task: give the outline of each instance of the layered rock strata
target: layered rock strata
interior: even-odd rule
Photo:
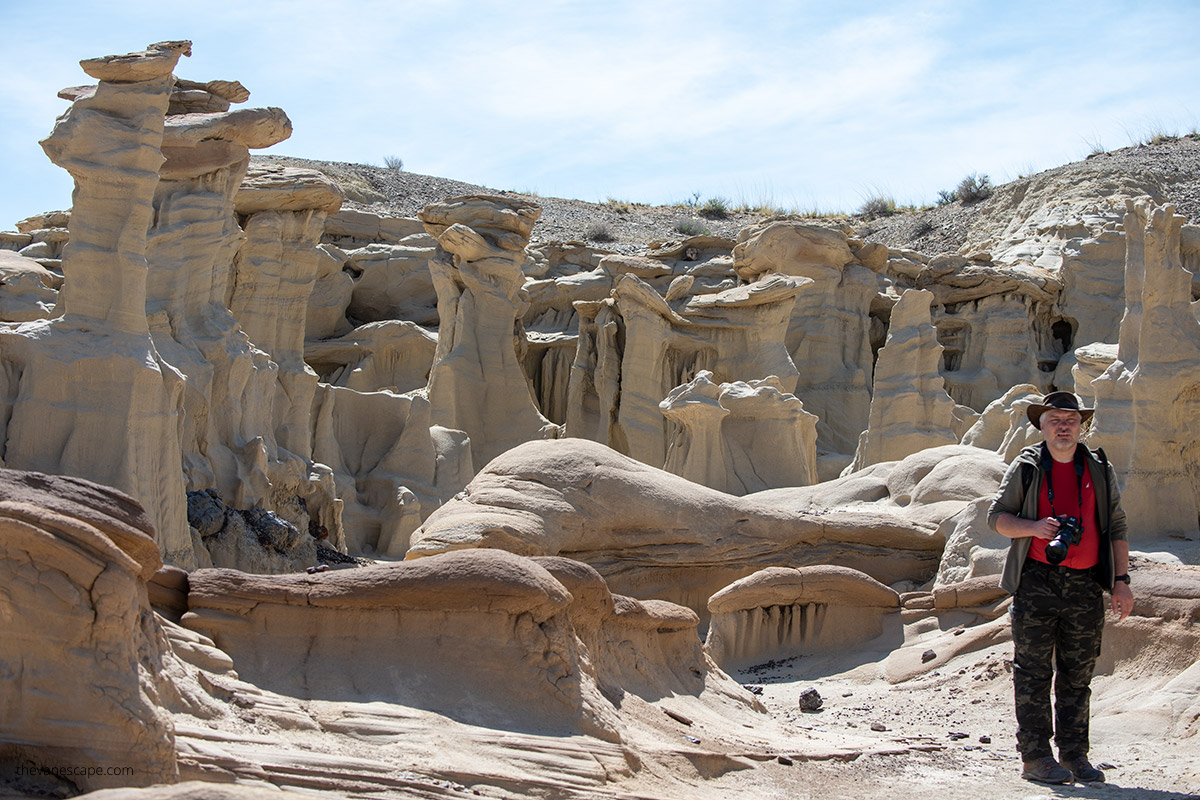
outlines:
[[[879,352],[874,375],[875,394],[871,402],[868,428],[861,434],[854,461],[847,469],[847,473],[859,470],[874,463],[899,460],[927,448],[957,443],[952,427],[953,400],[946,392],[938,367],[943,350],[930,319],[932,293],[920,290],[906,290],[893,309],[886,345]]]
[[[501,551],[471,550],[404,563],[313,575],[253,576],[226,570],[200,570],[190,575],[189,610],[181,621],[231,655],[242,679],[292,698],[360,703],[378,701],[439,713],[459,723],[548,736],[586,734],[611,743],[622,740],[624,726],[610,699],[629,693],[653,700],[670,693],[732,701],[750,711],[756,703],[706,660],[696,633],[697,615],[672,604],[612,596],[601,577],[584,565],[562,559],[531,560]]]
[[[816,417],[804,411],[803,404],[793,395],[784,391],[780,381],[772,375],[762,380],[714,384],[709,371],[702,369],[691,382],[675,389],[660,404],[663,413],[675,426],[663,469],[705,486],[737,495],[783,486],[801,486],[816,483]]]
[[[794,390],[809,412],[818,416],[818,439],[823,450],[841,453],[852,453],[859,433],[866,427],[871,396],[870,310],[879,285],[878,276],[858,262],[843,232],[789,222],[774,222],[743,229],[733,250],[733,269],[739,277],[750,282],[770,273],[791,275],[813,281],[811,287],[799,292],[789,322],[785,341],[792,361],[800,368]]]
[[[1191,274],[1182,268],[1180,241],[1181,220],[1171,205],[1159,206],[1146,199],[1128,202],[1124,225],[1126,242],[1125,292],[1126,304],[1115,361],[1090,384],[1096,398],[1094,441],[1105,446],[1122,486],[1123,507],[1135,529],[1157,538],[1195,534],[1200,513],[1200,441],[1194,432],[1200,428],[1200,325],[1191,312]]]
[[[78,478],[0,469],[0,649],[0,761],[64,775],[78,789],[152,784],[173,781],[177,774],[173,722],[161,704],[161,658],[166,647],[150,607],[146,582],[162,564],[150,519],[133,497]]]
[[[532,203],[495,196],[467,196],[427,206],[419,215],[430,235],[436,238],[441,250],[429,263],[438,297],[439,336],[427,391],[435,424],[467,432],[474,463],[482,465],[516,445],[529,440],[556,436],[559,428],[539,413],[518,356],[523,342],[515,321],[521,316],[524,250],[540,209]]]
[[[599,571],[615,592],[641,598],[664,599],[690,608],[705,619],[708,598],[719,589],[766,566],[833,564],[857,569],[888,585],[907,579],[922,583],[935,574],[944,542],[937,532],[942,521],[997,486],[1005,465],[995,453],[958,446],[930,449],[901,462],[884,464],[833,483],[761,492],[739,498],[700,486],[586,440],[568,439],[554,442],[530,442],[507,453],[482,470],[460,496],[436,510],[413,536],[408,558],[467,548],[499,548],[526,555],[561,555],[587,563]]]
[[[147,233],[153,217],[159,167],[163,164],[164,121],[172,89],[172,70],[180,55],[190,54],[190,42],[167,42],[141,53],[84,60],[80,65],[100,82],[92,95],[80,99],[60,118],[42,148],[75,178],[69,242],[63,253],[64,284],[58,298],[57,320],[39,320],[0,329],[3,342],[0,396],[6,399],[0,438],[5,443],[4,462],[8,466],[87,478],[118,487],[139,499],[149,509],[165,559],[186,566],[195,564],[184,504],[183,454],[178,435],[184,376],[159,354],[147,325]]]
[[[610,298],[596,303],[577,302],[581,316],[578,348],[572,368],[566,434],[596,440],[649,465],[665,464],[668,432],[658,404],[677,386],[688,382],[701,370],[709,370],[717,382],[757,380],[776,375],[784,392],[791,390],[798,372],[785,347],[784,338],[794,298],[807,281],[774,274],[754,283],[696,296],[684,291],[667,300],[636,274],[626,273],[619,278]]]

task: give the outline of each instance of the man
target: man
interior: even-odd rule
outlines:
[[[1133,598],[1129,583],[1126,525],[1114,471],[1104,458],[1078,442],[1084,425],[1095,411],[1082,407],[1073,392],[1050,392],[1026,411],[1030,422],[1043,433],[1044,443],[1024,448],[1010,466],[989,509],[988,524],[1011,541],[1000,586],[1014,595],[1010,612],[1014,645],[1013,667],[1018,747],[1023,760],[1023,778],[1044,783],[1103,782],[1104,774],[1088,762],[1090,683],[1100,648],[1104,617],[1103,590],[1112,592],[1112,610],[1122,620],[1132,611]],[[1052,733],[1060,752],[1056,762],[1050,743]],[[1053,678],[1055,698],[1053,720],[1049,693]],[[1080,521],[1078,527],[1058,521],[1070,516]]]

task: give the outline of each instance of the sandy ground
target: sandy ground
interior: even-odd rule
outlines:
[[[801,656],[733,673],[738,682],[762,687],[761,698],[775,718],[796,731],[798,752],[791,766],[766,762],[751,772],[732,773],[707,783],[705,796],[780,798],[879,797],[990,800],[997,798],[1129,798],[1133,800],[1200,798],[1200,763],[1195,736],[1179,740],[1129,731],[1129,722],[1113,711],[1122,694],[1153,688],[1156,681],[1119,673],[1099,674],[1094,682],[1092,761],[1106,771],[1106,783],[1045,786],[1022,779],[1015,744],[1011,673],[1011,643],[1007,642],[956,657],[923,676],[894,686],[884,677],[886,653],[866,649],[850,656]],[[803,761],[804,735],[875,737],[884,753]],[[802,691],[815,688],[824,702],[820,712],[802,712],[797,705]]]

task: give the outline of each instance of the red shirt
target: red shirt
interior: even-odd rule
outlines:
[[[1075,516],[1083,521],[1083,534],[1079,545],[1070,545],[1066,559],[1060,565],[1076,569],[1085,569],[1098,565],[1099,543],[1098,521],[1096,513],[1096,496],[1089,469],[1084,468],[1081,498],[1074,462],[1062,463],[1054,460],[1051,477],[1054,491],[1053,510],[1048,496],[1050,483],[1043,478],[1039,501],[1039,519],[1059,515]],[[1046,563],[1045,548],[1049,541],[1034,537],[1029,552],[1030,558]]]

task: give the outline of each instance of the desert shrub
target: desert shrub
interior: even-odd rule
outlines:
[[[933,223],[927,219],[920,219],[914,227],[913,234],[914,236],[919,237],[923,236],[931,232],[934,228]]]
[[[727,202],[723,197],[711,197],[700,208],[698,213],[702,216],[709,219],[724,219],[728,217],[729,210]]]
[[[697,236],[707,234],[708,231],[703,224],[696,220],[682,220],[675,225],[674,230],[677,232],[686,236]]]
[[[610,197],[606,199],[606,204],[618,214],[627,214],[632,212],[633,208],[633,204],[627,201],[623,201]]]
[[[985,174],[981,175],[973,173],[963,178],[956,188],[955,197],[965,205],[975,203],[987,199],[992,195],[994,190],[990,182],[989,176]]]
[[[403,171],[403,161],[399,156],[389,155],[384,157],[384,163],[387,168],[397,171]]]
[[[859,213],[864,216],[874,218],[874,217],[889,216],[895,214],[897,210],[895,201],[893,197],[882,195],[878,195],[867,198],[860,208]]]
[[[938,194],[937,205],[940,206],[944,206],[952,204],[957,201],[957,196],[955,192],[951,190],[940,190]]]
[[[608,224],[604,223],[596,223],[589,226],[585,232],[585,238],[590,241],[604,243],[616,241],[617,238]]]

